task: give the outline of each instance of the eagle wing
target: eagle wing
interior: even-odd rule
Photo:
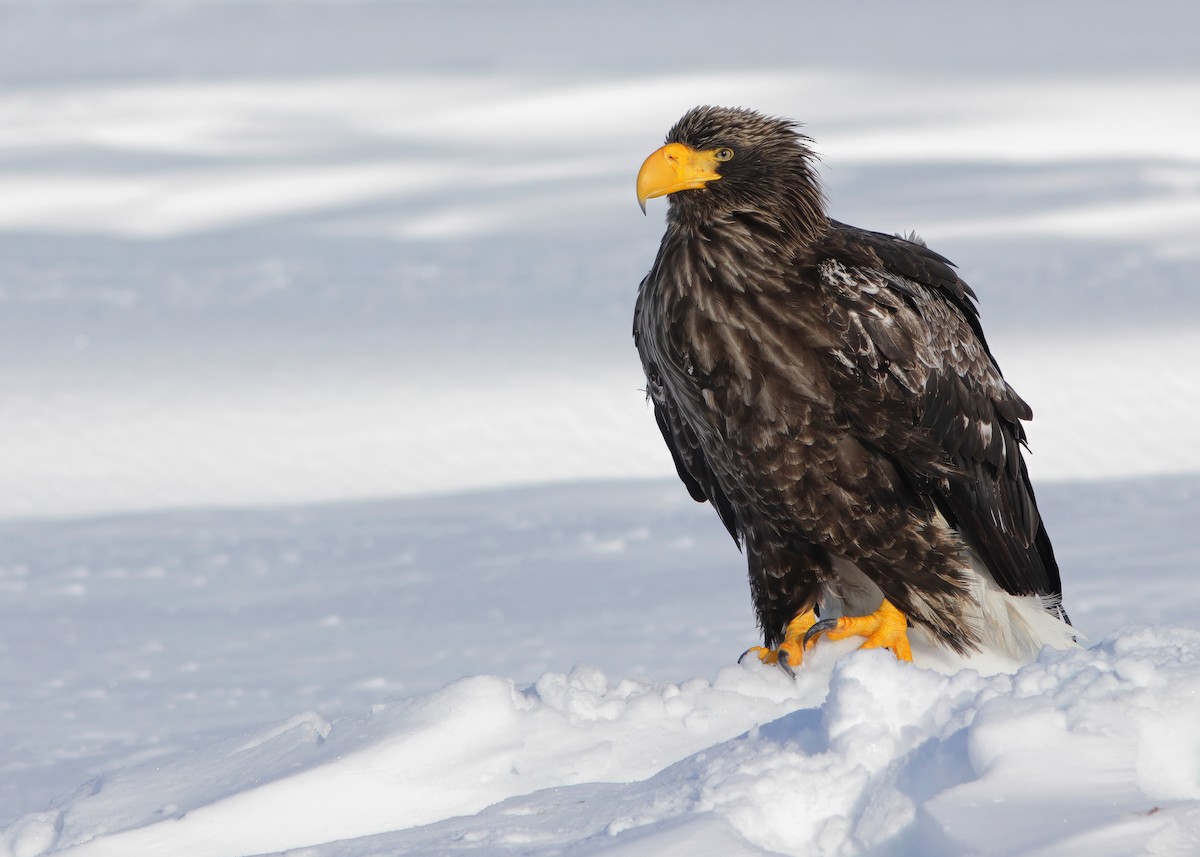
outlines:
[[[699,438],[680,412],[680,405],[669,394],[657,368],[648,362],[645,366],[648,386],[646,392],[653,405],[656,422],[672,457],[678,475],[695,501],[711,503],[736,544],[741,547],[741,533],[733,506],[722,489],[708,461]],[[633,330],[635,343],[641,354],[645,349],[641,324],[642,301],[645,290],[645,281],[643,281],[635,309]]]
[[[835,296],[828,319],[843,344],[835,353],[835,370],[847,395],[839,397],[845,420],[863,443],[891,460],[909,479],[917,493],[928,498],[979,555],[998,584],[1014,595],[1040,594],[1060,616],[1061,578],[1020,450],[1026,436],[1020,421],[1033,417],[1030,408],[1005,381],[982,333],[973,293],[946,259],[916,241],[857,229],[835,222],[815,257],[819,277]],[[904,424],[915,426],[917,431],[896,430]]]
[[[654,407],[656,420],[676,467],[677,472],[693,499],[699,502],[709,501],[717,511],[722,522],[736,543],[741,547],[741,537],[735,513],[727,496],[721,488],[706,458],[699,441],[692,429],[681,419],[671,400],[656,401]]]

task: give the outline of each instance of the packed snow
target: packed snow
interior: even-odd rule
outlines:
[[[1200,444],[1200,290],[1195,289],[1200,227],[1200,6],[1070,1],[975,10],[947,2],[812,7],[470,0],[8,0],[0,15],[0,635],[0,856],[524,854],[715,855],[1192,855],[1200,853]],[[682,111],[701,102],[747,106],[801,119],[815,140],[834,216],[875,230],[918,233],[956,262],[980,295],[986,331],[1008,377],[1035,409],[1030,462],[1082,646],[1019,666],[918,650],[912,666],[844,642],[819,645],[796,677],[736,657],[756,639],[742,559],[712,512],[686,497],[647,409],[629,331],[633,295],[661,236],[661,203],[642,218],[631,191],[636,168]]]

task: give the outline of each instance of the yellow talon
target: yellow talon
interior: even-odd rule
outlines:
[[[822,632],[831,640],[840,640],[852,636],[861,636],[866,638],[860,649],[885,648],[891,650],[898,660],[912,662],[911,648],[907,636],[907,618],[885,598],[877,611],[865,616],[844,617],[834,620],[826,620],[815,624],[806,634],[805,642],[810,646]]]
[[[805,644],[805,634],[818,622],[814,612],[811,608],[796,615],[785,628],[784,640],[775,651],[762,646],[754,646],[741,656],[753,653],[765,664],[780,664],[786,669],[791,672],[802,663],[804,650],[813,644]]]

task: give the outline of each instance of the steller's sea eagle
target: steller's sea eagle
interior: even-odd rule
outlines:
[[[633,330],[658,425],[691,497],[710,502],[747,557],[751,594],[765,644],[750,651],[791,671],[820,634],[836,639],[857,635],[910,661],[909,630],[958,653],[993,650],[1026,659],[1043,645],[1071,646],[1072,635],[1062,601],[1059,571],[1020,451],[1031,410],[1003,378],[984,338],[973,293],[947,260],[919,241],[854,228],[829,218],[813,165],[814,155],[796,123],[741,109],[698,107],[685,114],[643,164],[637,179],[638,202],[669,194],[667,228],[652,268],[639,287]]]

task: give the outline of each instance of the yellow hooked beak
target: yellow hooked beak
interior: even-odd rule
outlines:
[[[717,171],[716,151],[698,151],[680,143],[670,143],[652,153],[644,162],[637,177],[637,198],[642,211],[646,212],[646,200],[663,196],[682,190],[702,188],[706,183],[722,178]]]

